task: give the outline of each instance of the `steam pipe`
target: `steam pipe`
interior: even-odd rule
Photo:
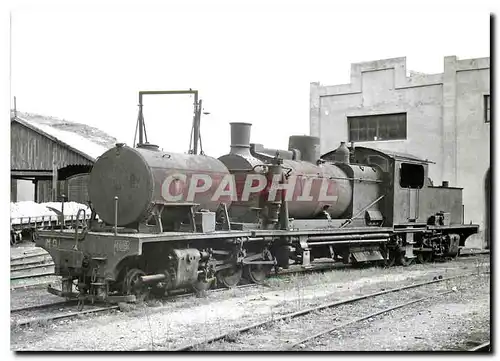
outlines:
[[[118,198],[116,195],[114,198],[115,208],[114,230],[114,234],[116,237],[117,233],[118,213]]]
[[[158,282],[163,280],[167,278],[167,275],[162,273],[161,273],[159,274],[158,274],[142,276],[140,278],[143,283],[147,283]]]
[[[383,243],[387,241],[387,239],[372,239],[368,240],[345,240],[337,241],[317,242],[307,242],[308,246],[317,246],[327,245],[348,244],[357,244],[378,243]]]
[[[391,234],[387,233],[375,233],[371,234],[365,234],[361,235],[357,234],[347,235],[339,235],[317,236],[312,236],[308,238],[308,239],[312,241],[321,240],[333,240],[331,241],[338,240],[365,240],[375,238],[389,238]]]

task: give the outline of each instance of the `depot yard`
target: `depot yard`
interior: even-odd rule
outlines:
[[[264,286],[227,290],[199,297],[193,296],[175,300],[150,300],[145,303],[123,307],[118,311],[64,320],[22,328],[13,325],[11,329],[11,348],[16,350],[173,350],[258,322],[273,319],[285,314],[330,302],[412,284],[462,275],[474,275],[399,293],[341,306],[328,313],[315,313],[305,319],[301,327],[310,334],[321,331],[319,325],[348,320],[386,305],[399,303],[433,293],[446,291],[450,293],[358,323],[300,346],[298,350],[462,350],[489,339],[490,295],[489,255],[476,255],[447,262],[404,267],[382,268],[349,268],[321,273],[294,274],[268,279]],[[288,340],[276,338],[276,325],[271,327],[255,330],[210,344],[200,346],[194,350],[248,350],[248,338],[264,340],[252,346],[250,350],[267,350],[280,349],[273,340],[277,340],[281,348]],[[32,303],[38,298],[49,302],[44,288],[14,290],[12,300],[17,303],[16,308],[23,307],[23,298]],[[286,338],[286,322],[281,327],[283,338]]]

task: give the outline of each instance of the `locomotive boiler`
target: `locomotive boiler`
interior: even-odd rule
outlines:
[[[218,158],[238,180],[243,180],[237,184],[244,184],[245,179],[253,174],[262,174],[264,169],[274,166],[265,164],[270,163],[276,158],[282,159],[281,163],[270,173],[279,175],[284,172],[287,178],[282,187],[286,189],[289,197],[288,204],[288,213],[291,218],[303,219],[316,218],[327,213],[330,217],[337,218],[344,214],[349,207],[352,196],[352,190],[351,185],[345,172],[337,166],[328,164],[317,165],[319,140],[314,137],[299,136],[291,137],[289,150],[269,150],[255,144],[250,144],[250,132],[251,124],[245,123],[231,123],[231,148],[230,153]],[[231,213],[238,217],[252,218],[252,215],[248,216],[249,209],[259,209],[258,200],[262,197],[263,193],[268,194],[269,189],[263,189],[261,193],[249,201],[238,200],[231,208]],[[238,191],[238,195],[244,192]]]
[[[260,284],[274,270],[295,266],[303,269],[310,268],[317,259],[325,258],[346,264],[374,263],[389,266],[397,263],[406,266],[415,260],[426,262],[439,257],[455,257],[470,235],[478,232],[478,224],[463,224],[462,188],[433,185],[428,180],[429,161],[410,155],[359,146],[349,148],[343,143],[337,148],[323,155],[319,154],[319,139],[307,136],[291,136],[287,150],[267,148],[257,143],[251,143],[250,123],[231,123],[230,152],[216,159],[197,153],[201,101],[195,100],[193,155],[165,152],[141,139],[134,148],[120,144],[104,153],[96,162],[90,174],[89,191],[92,218],[74,229],[42,230],[36,234],[36,244],[48,251],[54,261],[56,275],[62,276],[62,289],[49,288],[48,292],[64,297],[113,302],[137,300],[151,293],[160,294],[181,288],[194,288],[197,292],[215,286],[234,287],[243,279]],[[224,192],[227,178],[234,180],[235,195]],[[138,123],[143,127],[141,97]]]

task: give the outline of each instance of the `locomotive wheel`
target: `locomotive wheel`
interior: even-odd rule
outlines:
[[[10,243],[12,246],[16,244],[16,237],[15,233],[11,233],[10,242]]]
[[[254,283],[259,284],[263,282],[271,272],[274,266],[273,265],[261,264],[250,264],[245,266],[244,270],[245,274],[245,278],[249,280]]]
[[[385,258],[383,261],[380,261],[380,266],[387,268],[390,267],[394,266],[396,262],[396,253],[394,250],[390,250],[390,249],[382,252],[382,253]]]
[[[147,297],[148,293],[148,289],[146,285],[142,283],[140,277],[145,275],[145,273],[139,269],[130,269],[127,273],[124,279],[123,284],[123,294],[128,295],[135,295],[137,300],[138,301],[142,301]]]
[[[242,277],[243,271],[241,267],[230,267],[232,268],[227,268],[217,272],[217,278],[218,282],[228,288],[230,288],[234,287],[240,282]]]
[[[213,285],[214,284],[214,280],[212,279],[208,280],[204,279],[197,279],[199,280],[192,284],[192,286],[193,290],[197,293],[202,293],[209,290]]]
[[[420,264],[424,264],[432,261],[432,252],[420,252],[418,253],[417,254],[417,260]]]
[[[397,258],[398,264],[399,264],[405,267],[409,266],[414,262],[414,258],[407,258],[403,252],[399,252]]]

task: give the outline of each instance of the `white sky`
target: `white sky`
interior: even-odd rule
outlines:
[[[18,110],[60,117],[98,127],[130,145],[133,139],[137,114],[137,95],[139,90],[169,90],[190,88],[199,90],[205,110],[212,114],[202,118],[202,137],[205,153],[218,157],[229,150],[229,121],[253,122],[252,140],[274,148],[287,148],[288,136],[295,134],[309,134],[309,83],[316,80],[324,84],[349,83],[350,63],[394,57],[407,56],[407,69],[431,73],[442,72],[444,55],[456,55],[461,58],[490,56],[489,13],[487,3],[474,2],[474,7],[444,1],[441,9],[431,2],[404,3],[393,12],[377,5],[333,2],[256,2],[251,6],[209,1],[205,3],[186,2],[159,6],[120,5],[78,6],[47,5],[15,6],[12,12],[12,96],[16,96]],[[192,99],[186,96],[156,96],[145,98],[145,118],[150,142],[158,144],[166,150],[181,152],[187,151],[192,117]]]

